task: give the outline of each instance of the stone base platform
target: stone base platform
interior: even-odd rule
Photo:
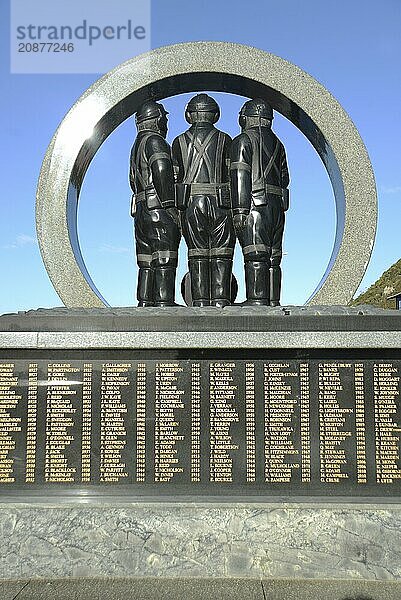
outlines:
[[[2,543],[0,554],[0,598],[38,598],[139,599],[208,598],[295,600],[393,600],[401,598],[401,504],[398,499],[351,503],[344,497],[335,502],[276,497],[273,502],[240,501],[198,498],[161,501],[157,498],[86,497],[82,490],[75,498],[73,490],[68,497],[0,497],[0,532]],[[342,307],[257,309],[234,307],[227,309],[111,309],[89,311],[60,309],[0,317],[0,346],[3,352],[41,350],[167,348],[287,348],[376,349],[389,353],[401,347],[401,313],[359,307],[352,309]]]
[[[0,316],[0,348],[21,349],[80,349],[115,348],[119,349],[216,348],[253,348],[276,349],[303,348],[401,348],[401,311],[380,309],[365,305],[356,307],[334,306],[305,306],[253,307],[234,305],[223,309],[211,307],[203,308],[174,307],[164,308],[131,308],[73,309],[61,308],[36,310]]]

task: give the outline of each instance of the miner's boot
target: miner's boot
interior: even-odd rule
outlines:
[[[137,297],[138,303],[138,307],[147,307],[154,306],[153,285],[153,272],[151,268],[144,268],[140,267],[138,273]]]
[[[223,308],[231,304],[231,287],[232,265],[231,259],[221,258],[213,258],[211,261],[211,305],[219,308]]]
[[[265,261],[245,261],[245,278],[247,299],[244,305],[268,306],[270,303],[270,283],[269,264]]]
[[[270,268],[270,306],[280,306],[281,286],[282,274],[280,266],[274,266]]]
[[[154,290],[155,306],[160,307],[176,306],[175,301],[175,289],[176,267],[166,266],[161,267],[156,267],[154,270]]]
[[[210,281],[209,260],[208,258],[202,259],[191,259],[189,261],[189,268],[191,283],[192,306],[197,307],[210,306]]]

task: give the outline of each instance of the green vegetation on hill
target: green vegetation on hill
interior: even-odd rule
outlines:
[[[401,259],[400,259],[386,271],[382,275],[376,282],[357,298],[352,301],[350,305],[368,304],[382,308],[395,309],[395,301],[387,298],[401,291]]]

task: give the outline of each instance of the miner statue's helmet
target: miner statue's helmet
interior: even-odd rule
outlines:
[[[185,111],[185,117],[188,123],[192,124],[204,120],[208,121],[214,124],[220,119],[220,109],[216,101],[204,92],[193,97],[188,104]]]
[[[136,113],[135,118],[137,126],[142,126],[147,121],[151,121],[155,122],[159,130],[163,133],[167,133],[167,117],[168,113],[165,109],[163,105],[156,102],[152,100],[144,102]]]
[[[264,122],[261,120],[268,121],[272,121],[274,117],[272,108],[269,103],[262,99],[254,99],[246,102],[243,106],[239,114],[239,123],[242,128],[246,126],[246,118],[252,117],[257,119],[262,123]]]

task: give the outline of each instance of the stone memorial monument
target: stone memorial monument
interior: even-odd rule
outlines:
[[[256,49],[228,43],[199,42],[158,49],[120,65],[85,92],[60,125],[45,155],[37,192],[37,231],[45,267],[66,308],[0,316],[0,524],[4,532],[0,576],[19,578],[127,577],[141,598],[163,598],[169,594],[202,598],[225,591],[232,597],[291,599],[399,598],[401,561],[398,551],[401,483],[401,313],[365,307],[347,308],[367,267],[375,235],[377,204],[374,178],[367,152],[353,124],[335,99],[314,79],[290,63]],[[137,308],[109,308],[86,270],[79,246],[75,216],[83,177],[103,140],[125,119],[136,114],[137,132],[129,162],[138,273]],[[337,235],[327,270],[306,307],[280,306],[282,237],[289,200],[289,178],[284,147],[272,131],[273,110],[282,113],[303,132],[319,154],[333,184],[337,213]],[[220,110],[208,92],[225,91],[249,97],[239,116],[241,131],[233,140],[216,127]],[[164,97],[185,92],[196,94],[186,108],[189,129],[168,146]],[[192,306],[176,306],[174,287],[181,228],[188,250]],[[247,302],[232,305],[232,255],[237,234],[244,257]]]

